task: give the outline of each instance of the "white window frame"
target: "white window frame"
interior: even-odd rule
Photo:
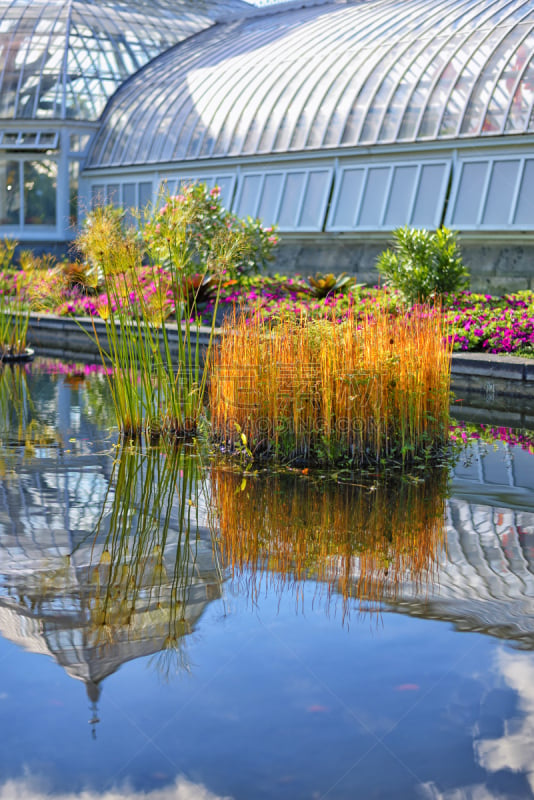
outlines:
[[[464,156],[458,159],[456,165],[450,200],[445,222],[447,226],[463,231],[479,231],[534,230],[534,213],[532,224],[528,226],[514,222],[518,207],[519,197],[526,161],[534,161],[534,153],[510,153],[503,155],[494,154],[482,156]],[[487,204],[489,189],[494,163],[513,162],[520,162],[507,220],[502,226],[498,226],[494,223],[482,223]],[[462,225],[461,221],[452,223],[457,204],[464,166],[473,163],[484,163],[488,165],[483,190],[481,194],[476,223],[468,225]]]
[[[235,214],[240,205],[243,189],[244,179],[248,177],[260,177],[260,183],[254,206],[247,215],[256,218],[260,207],[266,177],[274,175],[281,175],[282,179],[279,193],[275,207],[274,220],[265,220],[268,225],[274,224],[278,226],[281,232],[316,232],[324,230],[324,222],[334,175],[334,167],[330,165],[323,165],[315,167],[305,166],[300,167],[245,170],[240,171],[237,190],[232,208]],[[307,225],[300,225],[300,220],[303,212],[310,175],[325,172],[326,188],[319,209],[318,217],[319,221],[318,225],[313,226]],[[283,226],[278,224],[278,219],[289,175],[305,174],[303,187],[298,203],[295,217],[297,221],[296,226]]]
[[[427,227],[436,228],[440,226],[453,159],[449,157],[444,158],[408,160],[362,160],[344,161],[336,166],[335,182],[331,205],[325,229],[329,232],[370,232],[393,231],[397,226],[385,222],[396,167],[416,167],[417,171],[412,192],[406,221],[406,225],[415,225],[412,221],[417,199],[423,168],[427,166],[437,166],[444,167],[443,175],[436,202],[433,224]],[[375,225],[359,225],[363,202],[370,169],[389,168],[386,190],[384,194],[379,222]],[[354,222],[351,227],[335,224],[344,173],[354,169],[359,169],[363,171],[363,179],[353,218]]]

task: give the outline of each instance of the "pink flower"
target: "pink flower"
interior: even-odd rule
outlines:
[[[220,191],[221,191],[219,186],[215,186],[215,187],[211,189],[209,194],[210,194],[211,197],[217,197],[220,195]]]

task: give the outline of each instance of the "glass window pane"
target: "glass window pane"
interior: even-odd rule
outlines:
[[[45,161],[24,161],[24,225],[56,225],[57,162],[47,160]]]
[[[385,225],[395,227],[407,224],[409,221],[408,216],[410,211],[417,171],[417,166],[398,166],[394,168],[394,173],[389,195],[385,219]]]
[[[231,208],[235,178],[232,176],[217,177],[215,177],[214,185],[218,186],[220,190],[220,199],[224,207],[228,209]]]
[[[89,134],[80,135],[78,134],[70,134],[70,148],[71,152],[83,152],[86,148],[90,138]]]
[[[258,211],[258,216],[265,225],[272,225],[275,221],[276,215],[279,204],[280,196],[283,180],[283,173],[266,175],[264,183]]]
[[[475,225],[478,220],[480,204],[488,167],[488,161],[467,163],[463,164],[460,180],[457,190],[453,216],[453,224],[461,227],[467,225]]]
[[[341,182],[335,210],[332,222],[333,227],[345,229],[351,229],[355,227],[355,218],[359,204],[363,181],[364,172],[364,168],[350,168],[348,169],[343,169],[341,175]]]
[[[373,167],[369,169],[359,218],[358,225],[362,227],[376,227],[380,226],[383,212],[386,190],[391,170],[391,167]]]
[[[261,175],[245,175],[242,180],[242,184],[237,215],[241,217],[251,216],[255,217],[257,213],[258,200],[258,196],[261,183]]]
[[[125,210],[125,222],[129,225],[135,225],[136,220],[132,209],[136,208],[136,183],[126,183],[122,185],[122,206]]]
[[[139,208],[142,209],[146,208],[146,206],[152,202],[152,182],[140,182],[139,185]]]
[[[51,148],[56,148],[58,143],[58,134],[53,132],[41,132],[39,135],[39,143],[41,146],[45,145]]]
[[[523,225],[530,228],[534,226],[534,159],[526,159],[524,167],[514,221],[515,225]]]
[[[417,227],[432,228],[438,227],[441,221],[442,207],[442,199],[443,184],[446,174],[446,165],[442,164],[427,164],[422,167],[420,175],[414,207],[410,224]]]
[[[324,210],[326,206],[327,194],[330,188],[330,175],[328,170],[317,172],[313,172],[309,174],[304,201],[299,222],[299,227],[312,228],[318,230],[322,228],[324,217]]]
[[[122,187],[122,204],[124,208],[128,209],[136,206],[136,183],[125,183]]]
[[[104,185],[96,184],[91,187],[91,205],[92,209],[104,204],[105,200],[105,189]]]
[[[489,185],[483,219],[483,223],[500,227],[508,224],[516,185],[520,160],[494,162]]]
[[[119,184],[113,183],[115,184],[108,184],[106,188],[106,203],[116,206],[120,205],[120,188]]]
[[[78,220],[78,197],[79,175],[79,162],[73,159],[69,164],[69,217],[70,225],[74,228],[76,227]]]
[[[0,224],[5,225],[19,225],[20,221],[20,186],[19,165],[19,161],[9,161],[0,159]]]
[[[306,176],[305,172],[293,173],[288,174],[284,188],[278,223],[281,228],[295,228],[297,225],[297,217],[298,213]]]

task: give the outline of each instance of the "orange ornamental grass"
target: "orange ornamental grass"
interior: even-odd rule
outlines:
[[[450,354],[439,309],[422,306],[397,316],[378,310],[374,316],[359,320],[351,310],[343,321],[283,318],[276,324],[258,319],[235,318],[226,323],[211,363],[210,406],[213,435],[230,449],[247,448],[254,456],[269,455],[299,463],[334,463],[343,459],[355,464],[378,462],[385,458],[403,461],[439,448],[447,441],[450,376]]]
[[[372,487],[324,482],[318,483],[298,475],[278,474],[246,478],[227,468],[215,466],[211,472],[214,516],[218,526],[217,540],[223,563],[234,577],[245,583],[253,600],[263,588],[298,589],[307,578],[324,584],[328,598],[334,593],[341,594],[348,612],[347,600],[354,599],[376,602],[395,599],[404,584],[423,589],[434,577],[436,559],[444,540],[445,500],[448,475],[445,468],[432,469],[427,481],[416,483],[403,480]]]

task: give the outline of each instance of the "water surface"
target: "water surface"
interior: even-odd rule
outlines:
[[[185,798],[526,798],[534,795],[534,474],[532,453],[503,434],[494,444],[479,440],[467,446],[450,475],[441,471],[383,485],[378,479],[339,487],[298,471],[288,475],[243,475],[209,463],[194,449],[118,446],[103,376],[39,361],[23,372],[0,375],[0,721],[4,735],[0,755],[0,798],[175,800]]]

